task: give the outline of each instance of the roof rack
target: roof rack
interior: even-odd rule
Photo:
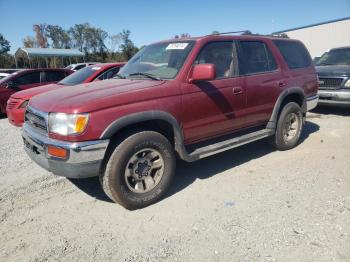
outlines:
[[[221,33],[215,33],[207,35],[208,36],[215,35],[219,35],[236,34],[246,35],[259,36],[265,36],[274,37],[285,38],[289,38],[287,34],[283,33],[275,34],[263,34],[253,33],[249,30],[242,30],[240,31],[225,32]]]
[[[241,31],[236,31],[226,32],[218,33],[220,32],[216,33],[208,34],[208,36],[211,35],[219,35],[234,34],[239,34],[237,33],[246,34],[252,34],[251,31],[247,30],[239,30]]]

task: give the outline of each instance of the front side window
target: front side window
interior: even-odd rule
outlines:
[[[305,68],[311,65],[312,61],[310,56],[304,45],[299,42],[295,41],[275,40],[273,40],[273,42],[277,47],[282,55],[288,66],[288,68],[292,69],[296,69]]]
[[[102,80],[104,80],[112,78],[118,73],[120,68],[119,67],[115,67],[111,69],[110,69],[99,76],[97,79]]]
[[[275,60],[267,45],[260,41],[240,41],[239,58],[240,72],[242,75],[253,74],[272,71],[277,69],[277,65]]]
[[[20,76],[14,80],[14,84],[15,86],[26,85],[37,83],[40,83],[40,72],[34,72],[32,73],[28,73],[21,76]]]
[[[216,73],[216,79],[231,77],[238,75],[238,62],[235,42],[229,41],[224,42],[213,42],[206,45],[204,47],[200,52],[195,61],[194,64],[205,64],[207,63],[215,65]]]
[[[100,67],[89,66],[77,71],[63,79],[57,84],[66,85],[76,85],[82,83],[88,78],[91,76],[97,71],[101,69]]]
[[[316,65],[350,65],[350,48],[343,48],[339,49],[334,49],[322,55],[321,58],[317,61]]]
[[[153,44],[145,47],[132,57],[129,61],[120,71],[119,76],[127,78],[144,78],[165,79],[174,79],[181,69],[187,57],[194,45],[195,41],[186,41],[184,42],[168,42]]]

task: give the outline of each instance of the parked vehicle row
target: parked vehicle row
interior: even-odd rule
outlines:
[[[30,99],[34,96],[58,89],[63,88],[61,87],[71,86],[83,83],[88,83],[94,81],[98,81],[107,79],[111,78],[117,74],[119,70],[125,63],[118,62],[120,63],[113,63],[95,64],[91,66],[88,66],[68,76],[57,83],[54,83],[37,88],[32,88],[28,90],[23,91],[14,93],[7,102],[7,106],[6,110],[8,119],[12,125],[18,126],[22,126],[24,121],[24,117],[25,109]]]
[[[248,35],[232,36],[213,35],[194,38],[173,39],[152,44],[141,49],[112,79],[54,89],[31,98],[26,108],[22,136],[27,154],[39,165],[55,174],[71,178],[80,178],[99,176],[102,188],[111,199],[129,209],[142,208],[159,200],[167,190],[175,173],[176,157],[191,162],[266,137],[274,147],[280,150],[287,150],[296,146],[299,142],[307,111],[316,107],[318,100],[318,79],[309,53],[301,42],[283,38]]]
[[[25,90],[31,88],[58,82],[59,81],[72,73],[73,71],[65,69],[26,69],[24,70],[20,70],[8,75],[0,80],[0,113],[6,113],[6,108],[7,102],[11,95],[19,91]]]
[[[316,64],[316,68],[319,78],[319,105],[344,106],[350,106],[350,47],[342,47],[340,48],[334,48],[327,52],[320,58]]]

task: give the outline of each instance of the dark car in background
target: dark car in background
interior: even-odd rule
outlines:
[[[17,92],[31,88],[57,82],[69,75],[74,71],[66,69],[24,69],[8,75],[0,80],[0,113],[6,113],[6,108],[7,102],[11,95]]]
[[[93,81],[105,80],[114,77],[119,71],[119,69],[126,63],[120,62],[114,63],[103,63],[91,65],[77,71],[63,79],[59,82],[26,90],[13,94],[8,101],[6,110],[9,122],[16,126],[22,126],[24,119],[24,115],[26,106],[28,102],[33,96],[68,86],[72,86],[83,83],[89,83]]]
[[[322,56],[316,63],[316,69],[318,74],[319,80],[319,100],[318,105],[345,106],[350,106],[350,46],[348,47],[344,47],[336,48],[332,49],[324,54]]]

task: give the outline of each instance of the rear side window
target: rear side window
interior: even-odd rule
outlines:
[[[311,65],[312,61],[310,56],[304,45],[299,42],[293,41],[273,40],[274,44],[276,45],[290,69],[296,69],[305,68]]]
[[[253,74],[267,72],[272,71],[277,69],[277,64],[267,45],[260,41],[240,41],[239,56],[240,73],[244,75],[249,74]]]
[[[66,75],[66,73],[62,71],[46,71],[45,73],[46,79],[45,83],[46,82],[55,82],[59,81],[65,77]]]
[[[32,73],[28,73],[24,75],[20,76],[14,80],[15,87],[16,86],[25,85],[37,83],[40,83],[40,72],[34,72]]]

